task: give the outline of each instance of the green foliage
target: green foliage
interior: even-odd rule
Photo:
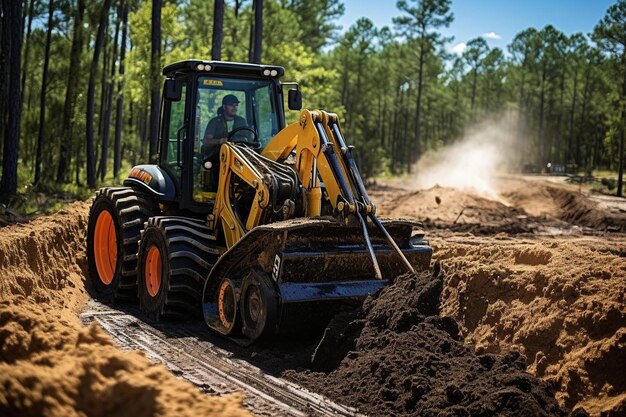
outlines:
[[[262,62],[286,67],[285,81],[299,81],[305,108],[325,110],[339,114],[348,142],[356,146],[356,156],[364,176],[407,173],[421,152],[442,147],[461,137],[472,124],[514,113],[520,125],[513,127],[517,140],[515,151],[521,165],[554,162],[575,166],[580,170],[617,169],[626,105],[625,90],[626,68],[626,0],[617,0],[593,31],[593,42],[583,34],[567,36],[551,25],[520,31],[508,46],[506,55],[500,48],[491,48],[482,37],[469,41],[462,57],[445,52],[450,39],[443,37],[440,30],[453,21],[452,0],[399,0],[393,28],[377,28],[369,19],[361,18],[339,35],[337,20],[345,10],[340,0],[264,0]],[[114,138],[117,83],[123,81],[122,159],[125,168],[147,161],[148,110],[150,102],[150,63],[151,1],[114,0],[97,76],[95,120],[97,154],[101,152],[102,129],[98,129],[106,109],[107,85],[114,85],[110,138]],[[62,137],[62,117],[77,1],[57,0],[52,37],[50,70],[46,104],[46,139],[43,191],[81,196],[84,189],[86,84],[102,1],[86,0],[79,76],[76,80],[78,95],[72,117],[72,137]],[[163,1],[162,16],[162,65],[188,58],[210,58],[213,4],[204,0]],[[19,155],[19,183],[24,196],[32,181],[41,89],[41,66],[45,45],[47,0],[33,1],[33,27],[28,39],[28,57],[23,53],[25,84]],[[250,0],[226,1],[222,56],[224,60],[247,61],[252,12]],[[124,75],[109,80],[112,65],[119,66],[119,56],[112,57],[113,36],[119,7],[125,3],[130,6]],[[73,184],[54,184],[61,142],[69,143],[70,154],[68,178]],[[297,120],[299,112],[286,111],[288,123]],[[107,178],[113,184],[121,179]]]

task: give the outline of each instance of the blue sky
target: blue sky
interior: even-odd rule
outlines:
[[[465,42],[478,36],[485,36],[492,47],[505,48],[518,32],[529,27],[541,28],[547,24],[551,24],[568,35],[578,32],[586,34],[592,31],[597,22],[603,17],[609,6],[615,2],[614,0],[500,0],[452,0],[452,9],[454,20],[450,27],[442,31],[447,36],[454,36],[454,40],[447,48],[461,51]],[[338,22],[345,30],[359,18],[364,16],[372,20],[377,27],[388,26],[393,27],[392,17],[400,15],[395,0],[343,0],[345,5],[345,14]]]

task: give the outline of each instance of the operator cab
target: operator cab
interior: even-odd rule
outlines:
[[[177,199],[182,207],[201,212],[209,210],[216,193],[219,175],[219,149],[225,140],[251,147],[260,152],[275,135],[285,127],[282,85],[278,79],[284,74],[284,67],[215,61],[187,60],[166,66],[162,72],[167,78],[164,87],[160,136],[159,165],[172,179],[176,186]],[[300,90],[289,91],[289,108],[298,110],[301,106]]]

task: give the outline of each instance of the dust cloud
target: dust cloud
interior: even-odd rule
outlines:
[[[484,122],[467,131],[464,137],[436,151],[430,151],[424,154],[416,164],[413,170],[416,174],[410,179],[411,185],[420,189],[427,189],[437,186],[469,190],[476,192],[490,198],[498,198],[498,193],[494,181],[498,174],[506,171],[515,159],[516,129],[511,117],[506,117],[501,120]]]

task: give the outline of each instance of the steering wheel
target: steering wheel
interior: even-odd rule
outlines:
[[[255,148],[260,148],[260,142],[256,130],[246,126],[241,126],[234,129],[229,133],[227,137],[227,141],[240,144],[245,144],[251,146]],[[233,138],[235,134],[239,132],[245,130],[250,131],[253,135],[253,140],[251,144],[249,140],[236,140]]]

